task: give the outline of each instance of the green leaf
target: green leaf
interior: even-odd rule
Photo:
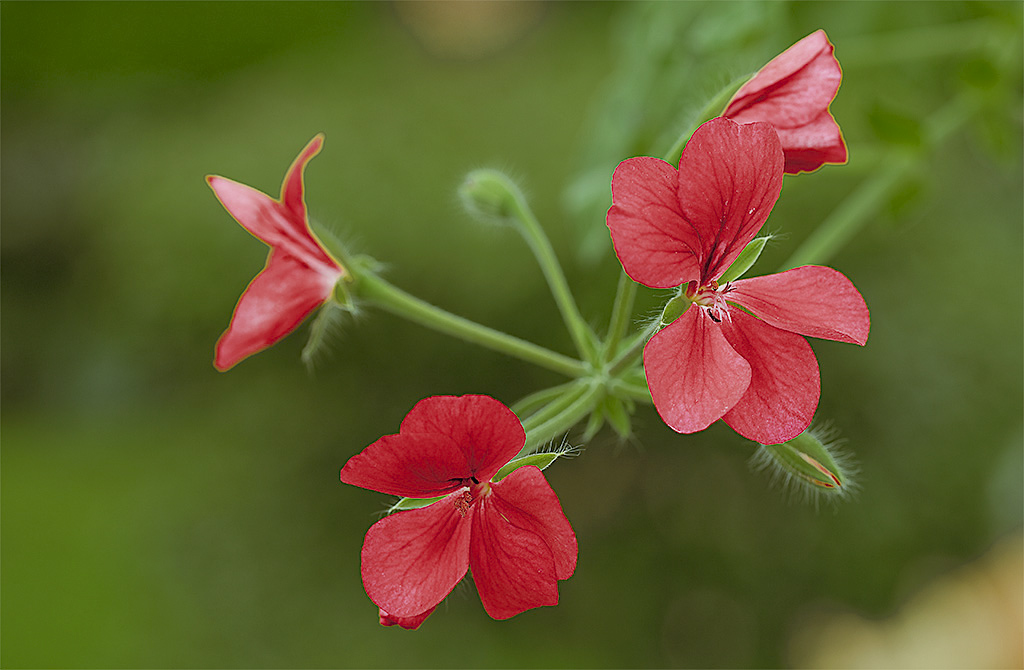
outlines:
[[[718,280],[719,284],[724,284],[737,279],[747,272],[757,260],[771,236],[764,236],[756,238],[750,242],[740,254],[734,262]]]

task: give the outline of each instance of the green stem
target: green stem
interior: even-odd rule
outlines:
[[[537,427],[545,423],[562,412],[567,408],[572,405],[587,391],[592,383],[588,381],[578,380],[571,384],[561,395],[523,421],[524,429],[528,434]]]
[[[623,271],[620,275],[608,332],[608,338],[605,342],[602,359],[606,364],[615,354],[622,337],[625,333],[630,320],[637,290],[637,284]]]
[[[616,379],[609,383],[609,390],[617,396],[621,397],[625,396],[638,401],[650,404],[653,402],[649,388],[645,385],[638,384],[619,379]]]
[[[524,397],[511,406],[512,411],[524,421],[529,421],[539,410],[537,409],[558,398],[575,387],[579,381],[576,380],[540,390]]]
[[[597,397],[604,391],[599,383],[593,382],[585,387],[583,394],[557,414],[546,421],[528,430],[526,442],[518,456],[523,456],[532,453],[539,447],[558,435],[566,433],[593,410]]]
[[[397,288],[369,271],[357,273],[355,291],[358,296],[392,313],[433,329],[572,377],[583,377],[589,369],[582,362],[505,333],[474,322],[436,307]]]
[[[656,331],[658,324],[652,324],[636,334],[628,343],[621,353],[620,352],[609,365],[607,371],[609,375],[614,377],[619,375],[622,371],[631,366],[641,357],[643,349],[649,339]]]
[[[781,271],[813,263],[827,263],[872,217],[881,207],[887,198],[911,171],[920,159],[921,152],[902,151],[893,152],[883,160],[881,167],[838,206],[800,246],[780,268]],[[926,148],[938,145],[970,119],[980,104],[976,99],[959,96],[926,119],[923,131],[926,142]]]
[[[746,74],[735,79],[718,92],[698,113],[695,121],[686,133],[682,134],[668,152],[663,156],[667,162],[673,163],[677,161],[684,147],[697,128],[710,119],[720,115],[726,106],[742,85],[752,78],[753,74]]]
[[[842,52],[843,63],[856,64],[857,68],[887,65],[920,59],[928,59],[959,55],[987,48],[999,43],[1003,26],[990,19],[977,19],[969,21],[912,28],[891,32],[874,33],[844,41]]]
[[[556,303],[578,351],[584,359],[593,361],[595,357],[595,335],[580,313],[550,242],[533,213],[517,191],[513,200],[512,215],[522,224],[520,229],[538,262],[546,279]]]

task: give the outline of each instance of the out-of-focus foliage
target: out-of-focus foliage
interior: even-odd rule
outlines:
[[[977,557],[1022,524],[1022,166],[1021,4],[1008,2],[503,4],[416,6],[362,3],[27,3],[0,4],[2,436],[0,665],[7,667],[762,666],[815,661],[807,633],[837,613],[873,618],[889,615],[938,576]],[[850,148],[850,163],[787,179],[766,231],[776,234],[748,275],[775,271],[845,199],[897,160],[904,166],[847,244],[829,262],[854,280],[873,312],[868,347],[814,341],[823,374],[819,419],[835,422],[860,465],[860,494],[833,509],[794,504],[745,464],[754,447],[720,425],[694,436],[675,435],[648,406],[638,409],[629,441],[606,428],[573,460],[559,459],[546,472],[580,538],[580,568],[560,589],[561,604],[498,623],[487,618],[473,590],[460,587],[417,633],[381,628],[359,582],[359,548],[364,532],[393,499],[340,485],[336,474],[347,458],[397,425],[418,399],[435,393],[488,393],[508,403],[561,378],[375,312],[344,322],[310,376],[299,360],[307,327],[222,376],[212,369],[212,348],[245,284],[262,266],[267,249],[230,220],[202,178],[215,172],[275,194],[290,160],[316,132],[326,132],[325,150],[306,169],[307,203],[314,218],[389,266],[388,279],[435,304],[563,352],[572,348],[538,270],[513,230],[476,225],[461,211],[456,190],[467,171],[492,165],[514,175],[550,235],[586,318],[604,328],[619,273],[603,223],[611,171],[623,157],[664,152],[716,89],[819,27],[827,30],[845,73],[833,110]],[[638,311],[654,310],[666,296],[641,290]]]

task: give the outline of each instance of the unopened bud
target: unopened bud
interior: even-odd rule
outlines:
[[[853,490],[851,478],[854,469],[840,450],[837,442],[829,439],[832,431],[810,428],[785,444],[761,445],[751,462],[755,469],[771,471],[773,479],[780,480],[787,485],[793,484],[814,499],[823,494],[829,497],[843,498]]]
[[[458,192],[463,205],[472,216],[484,222],[503,224],[510,222],[514,214],[517,201],[522,198],[520,191],[507,175],[492,169],[478,169],[469,173],[459,187]]]

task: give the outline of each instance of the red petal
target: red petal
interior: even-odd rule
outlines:
[[[303,173],[306,163],[313,157],[318,154],[322,146],[324,136],[322,132],[313,138],[293,162],[288,171],[282,184],[281,201],[284,207],[291,215],[293,220],[306,221],[306,209],[303,197]]]
[[[500,482],[491,484],[492,493],[497,499],[493,501],[496,509],[504,516],[505,520],[520,528],[532,531],[543,539],[553,553],[556,576],[559,580],[567,579],[575,572],[578,550],[576,535],[564,513],[559,500],[539,468],[535,466],[524,466],[516,470]]]
[[[557,580],[570,577],[575,568],[577,555],[576,537],[563,512],[559,501],[539,470],[533,466],[526,466],[517,470],[499,483],[492,485],[491,494],[481,499],[476,513],[470,547],[470,561],[473,577],[486,612],[495,619],[507,619],[530,608],[558,604]]]
[[[749,81],[740,87],[722,115],[740,122],[767,121],[780,128],[796,128],[814,120],[827,108],[835,96],[842,78],[841,69],[833,54],[834,49],[823,30],[818,30],[799,41],[767,64]]]
[[[459,396],[432,396],[419,401],[403,420],[400,430],[402,434],[428,433],[442,435],[450,439],[463,455],[467,469],[462,476],[467,478],[474,476],[481,482],[489,481],[500,468],[517,455],[525,442],[525,432],[518,417],[501,402],[488,396],[477,395]]]
[[[697,257],[700,247],[696,245],[693,227],[682,217],[677,196],[678,172],[670,163],[654,158],[640,157],[622,161],[614,171],[611,188],[613,204],[607,213],[607,222],[616,252],[625,271],[633,280],[650,287],[661,288],[673,287],[700,278]]]
[[[728,299],[746,307],[756,316],[775,327],[807,336],[865,345],[870,327],[869,311],[861,295],[847,277],[834,269],[820,266],[803,266],[780,273],[735,281],[727,295]]]
[[[246,185],[218,176],[208,176],[207,181],[222,204],[236,221],[252,234],[271,247],[285,250],[311,267],[321,266],[334,269],[339,265],[324,251],[309,228],[302,196],[302,175],[306,162],[319,151],[323,137],[319,134],[307,146],[288,170],[282,188],[282,202]]]
[[[469,516],[463,517],[450,496],[424,508],[396,513],[379,521],[367,531],[361,554],[361,569],[364,587],[371,600],[387,613],[399,619],[422,616],[442,601],[465,575],[469,564],[469,545],[472,523],[472,507]]]
[[[397,625],[408,630],[416,630],[428,616],[433,612],[435,608],[431,608],[425,612],[415,616],[409,617],[396,617],[384,611],[383,609],[379,609],[379,621],[382,626],[392,626]]]
[[[777,134],[769,124],[740,125],[723,118],[715,118],[696,130],[680,156],[678,194],[683,218],[692,224],[692,235],[688,240],[689,245],[698,248],[701,268],[700,285],[705,285],[722,274],[755,236],[768,217],[781,191],[783,176],[784,158]]]
[[[802,127],[791,129],[777,129],[784,150],[786,163],[784,171],[788,174],[796,174],[802,171],[810,172],[819,168],[825,164],[839,164],[846,163],[848,158],[847,149],[839,127],[830,113],[826,111],[813,121]]]
[[[785,153],[785,172],[792,174],[816,169],[826,163],[846,163],[847,150],[838,126],[828,110],[841,82],[842,72],[825,33],[819,30],[800,41],[774,59],[740,89],[722,115],[741,123],[764,121],[771,123],[777,130]]]
[[[237,304],[229,326],[216,345],[215,366],[220,370],[227,370],[246,357],[272,345],[296,328],[302,320],[329,297],[341,271],[335,275],[313,270],[290,254],[272,251],[265,267],[253,280],[243,293]]]
[[[691,433],[703,430],[726,413],[740,400],[750,383],[751,371],[747,361],[729,345],[718,324],[711,321],[699,306],[691,306],[681,317],[659,332],[649,341],[644,350],[644,365],[648,383],[656,409],[666,424],[678,432]]]
[[[400,434],[382,437],[351,458],[341,470],[340,480],[345,483],[396,496],[420,498],[428,498],[447,494],[463,487],[472,474],[462,450],[447,436],[429,433],[411,434]]]
[[[762,444],[777,444],[794,438],[807,428],[814,414],[820,394],[820,386],[818,366],[813,350],[802,336],[776,328],[749,315],[737,308],[729,311],[733,321],[724,321],[721,325],[728,342],[749,364],[751,373],[750,384],[745,394],[722,419],[741,435]]]

